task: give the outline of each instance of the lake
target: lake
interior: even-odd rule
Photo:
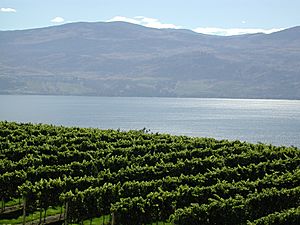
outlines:
[[[119,129],[123,130],[148,128],[151,132],[168,133],[179,135],[209,137],[213,137],[219,139],[224,139],[248,141],[254,143],[258,142],[269,143],[276,145],[292,145],[300,147],[300,100],[271,100],[225,99],[183,98],[161,98],[105,97],[65,96],[2,95],[0,95],[0,120],[24,122],[43,123],[69,126],[92,127],[104,129]]]

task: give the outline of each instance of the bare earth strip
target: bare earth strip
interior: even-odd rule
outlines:
[[[58,214],[56,215],[46,217],[45,222],[45,223],[44,222],[43,218],[42,221],[41,225],[42,224],[50,224],[55,223],[61,221],[65,220],[64,219],[64,215]],[[26,221],[26,225],[36,225],[40,224],[40,219],[39,221],[39,219],[35,220],[27,222]],[[21,224],[16,224],[19,225],[23,225]]]

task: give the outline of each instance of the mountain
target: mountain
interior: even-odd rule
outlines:
[[[179,29],[156,29],[123,22],[108,22],[87,23],[82,22],[35,29],[11,31],[0,31],[0,94],[53,94],[76,95],[123,96],[163,96],[186,97],[206,97],[300,99],[300,27],[296,27],[270,34],[255,34],[232,36],[226,37],[200,34],[189,30]]]

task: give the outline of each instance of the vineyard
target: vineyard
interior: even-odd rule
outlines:
[[[104,130],[89,128],[66,127],[49,125],[7,122],[0,122],[0,224],[25,224],[36,219],[40,223],[46,223],[48,217],[55,216],[64,224],[99,224],[132,225],[150,224],[201,225],[284,225],[300,225],[300,150],[295,147],[278,147],[262,144],[252,144],[238,141],[218,140],[210,138],[195,138],[183,136],[174,136],[166,134],[151,133],[146,130],[134,131]]]

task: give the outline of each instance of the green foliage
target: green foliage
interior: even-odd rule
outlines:
[[[300,186],[300,150],[294,147],[277,147],[270,145],[245,143],[237,141],[217,140],[209,138],[194,138],[164,134],[153,134],[146,130],[125,132],[112,130],[105,130],[35,124],[27,124],[8,122],[0,122],[0,196],[2,200],[2,209],[11,199],[22,198],[26,199],[26,212],[41,212],[56,207],[66,207],[66,217],[69,223],[79,223],[106,215],[112,214],[116,224],[148,224],[160,221],[170,221],[176,224],[299,224]]]
[[[280,212],[276,212],[260,218],[252,222],[250,222],[248,221],[247,225],[299,225],[300,221],[300,206],[297,208],[291,208],[287,210],[284,210]]]

